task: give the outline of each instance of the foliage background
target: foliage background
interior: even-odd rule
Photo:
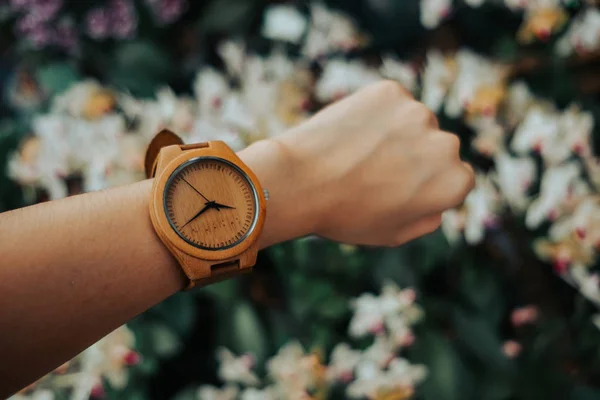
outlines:
[[[133,370],[125,391],[107,391],[108,398],[186,398],[197,385],[218,382],[215,349],[223,344],[237,353],[252,352],[261,364],[288,340],[296,337],[308,348],[317,348],[326,354],[337,343],[347,339],[347,325],[351,315],[348,301],[364,292],[377,292],[387,279],[416,289],[427,318],[414,329],[417,339],[406,355],[411,361],[425,363],[430,375],[415,396],[426,400],[459,399],[600,399],[600,331],[590,322],[597,309],[563,281],[532,253],[531,241],[537,234],[528,231],[520,220],[509,215],[476,246],[459,245],[451,248],[440,232],[396,249],[351,249],[316,239],[306,239],[280,245],[262,253],[252,275],[189,293],[181,293],[136,318],[130,325],[136,336],[136,348],[144,358]],[[0,103],[0,169],[28,133],[32,114],[45,110],[51,97],[85,76],[140,97],[151,96],[166,83],[179,94],[190,93],[195,72],[203,65],[223,66],[215,46],[224,37],[243,36],[256,52],[266,52],[273,44],[259,35],[264,9],[274,2],[259,0],[190,1],[185,12],[174,24],[158,25],[141,1],[135,3],[140,14],[135,38],[94,40],[82,34],[77,51],[50,46],[39,49],[28,47],[14,31],[15,15],[0,21],[0,86],[6,99],[14,88],[15,77],[22,72],[35,81],[39,89],[31,106],[17,109],[7,101]],[[558,62],[552,55],[553,41],[523,45],[514,40],[524,16],[491,1],[476,9],[458,1],[451,16],[434,30],[425,29],[420,22],[420,1],[331,0],[327,3],[352,15],[362,29],[372,35],[372,44],[354,57],[373,58],[385,51],[422,66],[427,49],[453,50],[464,46],[478,53],[520,65],[518,78],[525,80],[536,94],[551,99],[561,108],[575,99],[600,121],[600,57]],[[32,194],[0,172],[0,212],[45,199],[43,191]],[[441,115],[442,128],[457,133],[465,144],[465,157],[485,170],[489,162],[468,150],[474,132],[460,120]],[[536,324],[517,328],[511,321],[512,310],[533,303],[541,312]],[[156,347],[155,327],[168,325],[178,343],[174,353],[162,356]],[[98,1],[65,1],[64,8],[77,20]],[[519,342],[523,349],[517,358],[506,357],[502,350],[507,339]],[[574,15],[582,5],[573,1],[568,11]],[[72,190],[77,191],[77,177],[72,177]],[[292,2],[307,11],[306,3]],[[298,51],[290,44],[288,51]]]

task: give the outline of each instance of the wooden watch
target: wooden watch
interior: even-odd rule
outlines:
[[[153,138],[146,152],[145,169],[148,178],[154,177],[150,202],[150,216],[157,235],[178,261],[189,280],[188,289],[223,280],[251,270],[256,261],[258,250],[258,239],[262,231],[265,219],[267,194],[254,174],[223,141],[216,141],[187,145],[175,134],[164,129]]]

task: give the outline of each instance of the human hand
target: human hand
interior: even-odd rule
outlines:
[[[383,246],[396,246],[437,229],[441,222],[441,213],[462,203],[474,184],[474,174],[471,167],[459,159],[459,137],[439,130],[436,116],[421,103],[416,101],[395,81],[383,81],[369,86],[321,111],[305,123],[275,139],[294,160],[294,191],[301,194],[297,200],[302,208],[298,215],[309,219],[312,234],[344,243]]]

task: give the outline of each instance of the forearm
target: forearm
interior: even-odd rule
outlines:
[[[29,207],[0,215],[0,327],[0,355],[0,396],[19,389],[75,355],[128,320],[180,290],[185,284],[185,277],[170,254],[157,237],[149,219],[148,208],[151,186],[149,180],[143,182]],[[261,248],[308,233],[310,229],[306,219],[291,204],[301,205],[298,185],[294,185],[294,170],[279,147],[269,142],[252,146],[240,153],[241,158],[254,170],[261,182],[271,193]]]

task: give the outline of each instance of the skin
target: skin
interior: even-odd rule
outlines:
[[[396,246],[438,229],[444,210],[460,205],[473,186],[473,170],[459,159],[459,141],[454,135],[440,131],[434,115],[395,83],[386,81],[372,85],[325,109],[305,123],[271,140],[261,141],[241,151],[239,155],[270,192],[267,217],[260,243],[261,248],[302,236],[313,234],[344,243],[383,246]],[[4,398],[52,370],[127,321],[182,289],[187,282],[181,270],[154,232],[148,214],[151,180],[32,206],[0,214],[0,278],[0,396]]]

